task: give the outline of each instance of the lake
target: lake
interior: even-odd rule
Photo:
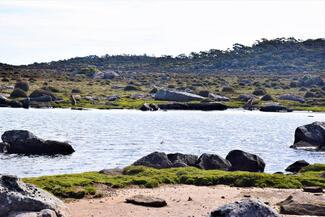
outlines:
[[[65,109],[22,109],[0,108],[0,130],[1,136],[5,130],[18,129],[25,129],[44,139],[69,141],[77,151],[69,156],[50,157],[46,156],[25,156],[0,154],[0,173],[7,173],[25,177],[55,174],[73,173],[99,170],[107,168],[123,167],[129,165],[139,158],[154,151],[160,151],[170,153],[179,152],[199,155],[203,153],[215,153],[225,157],[230,150],[239,149],[256,154],[262,157],[266,164],[266,172],[282,171],[290,164],[297,160],[303,159],[311,163],[325,163],[325,152],[312,152],[290,149],[289,146],[293,143],[295,127],[317,121],[325,121],[325,113],[298,112],[288,113],[264,113],[257,111],[229,110],[208,112],[198,111],[172,111],[144,112],[133,110],[91,110],[81,111]]]

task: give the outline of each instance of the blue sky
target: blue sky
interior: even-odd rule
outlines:
[[[193,51],[207,50],[212,48],[221,49],[231,48],[234,43],[249,45],[259,38],[294,37],[301,39],[325,37],[325,0],[285,0],[275,1],[269,0],[261,1],[231,0],[226,1],[216,0],[118,0],[82,0],[71,0],[67,1],[59,0],[0,0],[0,62],[15,64],[24,64],[63,59],[78,56],[112,54],[145,54],[158,56],[164,54],[176,55]]]

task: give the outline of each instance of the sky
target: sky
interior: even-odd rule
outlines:
[[[233,44],[238,43],[249,45],[262,38],[272,39],[280,37],[293,37],[304,40],[306,39],[325,38],[325,0],[250,0],[119,0],[0,0],[0,62],[18,65],[39,62],[46,62],[79,56],[112,54],[144,54],[157,56],[168,55],[188,54],[193,51],[199,51],[213,49],[224,49],[231,48]]]

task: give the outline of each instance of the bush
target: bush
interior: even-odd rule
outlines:
[[[23,90],[19,88],[15,88],[10,95],[11,98],[23,98],[27,97],[27,93]]]

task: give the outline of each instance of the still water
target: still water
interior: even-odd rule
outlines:
[[[6,155],[0,153],[0,173],[7,173],[25,177],[54,174],[73,173],[87,171],[94,171],[106,168],[125,167],[139,158],[154,151],[191,153],[189,154],[216,153],[225,157],[230,150],[239,149],[256,154],[262,157],[266,163],[266,172],[284,171],[285,167],[297,160],[303,159],[311,163],[317,162],[325,164],[325,152],[311,152],[295,150],[288,148],[293,143],[295,127],[315,121],[325,121],[325,113],[296,112],[290,113],[265,113],[254,111],[233,110],[208,112],[198,111],[192,111],[144,112],[132,110],[94,110],[80,111],[65,109],[20,109],[0,108],[0,134],[7,130],[16,129],[22,129],[29,130],[41,138],[64,141],[69,141],[77,151],[70,156],[61,156],[57,157]]]

